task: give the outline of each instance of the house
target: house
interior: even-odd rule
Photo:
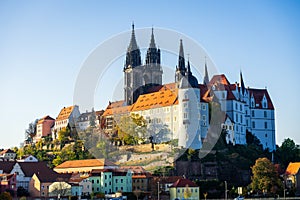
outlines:
[[[4,150],[0,152],[0,159],[5,160],[14,160],[16,158],[16,154],[13,150],[9,149],[5,149],[7,150]]]
[[[79,128],[79,130],[83,131],[87,129],[87,128],[91,126],[91,123],[95,123],[94,124],[94,125],[96,128],[99,124],[99,120],[97,119],[96,112],[95,113],[93,109],[91,112],[86,111],[85,113],[81,113],[79,117],[78,118],[76,123],[78,128]],[[93,119],[93,122],[92,121]]]
[[[200,187],[189,179],[188,179],[183,178],[179,179],[174,183],[170,186],[170,200],[182,199],[199,200],[200,198]]]
[[[63,163],[55,167],[54,170],[55,171],[59,173],[89,173],[94,169],[113,169],[118,168],[118,166],[112,162],[111,162],[106,159],[87,159],[83,160],[76,160],[66,161]]]
[[[16,174],[0,174],[0,193],[7,191],[10,192],[12,192],[15,196],[17,191],[16,182]]]
[[[300,192],[300,162],[290,162],[285,172],[284,176],[286,183],[287,188],[295,188],[298,193]]]
[[[56,190],[65,189],[62,187],[55,187],[58,185],[60,186],[60,183],[65,182],[67,182],[71,176],[71,174],[59,174],[48,168],[36,173],[34,173],[29,183],[29,192],[31,197],[45,197],[58,196],[54,194]],[[57,183],[57,185],[55,184],[53,183]]]
[[[92,182],[92,189],[94,193],[99,193],[110,194],[122,191],[123,192],[132,192],[132,175],[130,170],[125,169],[121,169],[113,168],[115,169],[109,168],[111,169],[96,169],[91,171],[90,176],[88,179]]]
[[[17,182],[17,188],[19,187],[23,187],[24,189],[29,190],[29,183],[34,174],[43,173],[41,172],[46,172],[49,170],[50,170],[45,162],[15,162],[12,169],[10,173],[15,173],[18,175],[16,176]]]
[[[89,177],[82,177],[78,172],[77,174],[73,174],[68,183],[71,184],[71,192],[72,196],[88,196],[93,193],[92,186],[92,182],[87,178]]]
[[[31,155],[26,156],[22,157],[20,160],[16,160],[19,162],[38,162],[38,159],[35,157]]]
[[[62,108],[60,112],[55,121],[54,130],[53,128],[52,135],[52,139],[57,139],[58,133],[60,131],[64,128],[69,128],[71,131],[75,129],[76,127],[75,128],[77,118],[80,116],[79,107],[76,105],[72,106]]]
[[[54,119],[48,115],[38,120],[36,127],[36,134],[33,139],[33,142],[38,142],[42,137],[51,136],[52,132],[52,129],[55,123],[55,119]]]
[[[150,181],[152,177],[150,173],[145,170],[142,166],[122,166],[121,169],[126,169],[131,171],[132,175],[132,189],[133,191],[138,190],[145,192],[150,191]]]

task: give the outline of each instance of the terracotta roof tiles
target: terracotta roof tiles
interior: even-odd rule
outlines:
[[[111,162],[106,159],[88,159],[84,160],[75,160],[67,161],[61,164],[54,168],[59,168],[57,169],[64,168],[80,168],[85,167],[102,166],[118,166],[115,163]]]

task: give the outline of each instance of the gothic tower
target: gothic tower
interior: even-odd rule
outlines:
[[[126,55],[126,59],[123,71],[124,73],[124,98],[126,105],[130,105],[134,103],[138,97],[138,91],[137,91],[140,86],[142,86],[143,82],[141,78],[143,74],[143,71],[141,65],[141,54],[138,46],[136,40],[134,28],[134,24],[132,24],[132,31],[131,38],[127,51]]]
[[[177,83],[177,87],[182,77],[185,76],[187,70],[185,66],[185,61],[183,48],[182,39],[180,41],[179,54],[178,61],[178,65],[176,67],[175,78],[175,82]]]
[[[161,68],[161,58],[160,49],[156,47],[153,30],[153,27],[152,29],[151,38],[149,47],[147,51],[146,58],[146,63],[144,67],[144,72],[143,77],[144,81],[144,85],[161,85],[162,83],[162,74],[163,72]]]
[[[204,85],[208,85],[209,81],[209,78],[208,73],[206,59],[205,61],[205,70],[204,74],[205,74],[203,79],[203,83]]]

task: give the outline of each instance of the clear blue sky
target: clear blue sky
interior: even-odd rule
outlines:
[[[267,87],[276,109],[277,144],[281,143],[283,139],[289,137],[300,143],[299,129],[297,125],[300,118],[300,110],[297,104],[300,97],[300,85],[297,80],[299,76],[300,30],[300,1],[294,1],[183,1],[55,1],[18,1],[2,0],[0,4],[0,87],[1,94],[0,103],[1,114],[0,119],[1,131],[0,148],[6,148],[19,145],[24,139],[24,132],[30,122],[45,115],[49,115],[55,118],[62,107],[72,105],[74,85],[82,64],[92,50],[96,48],[99,44],[112,36],[121,32],[130,30],[132,21],[140,28],[154,26],[176,30],[189,36],[202,45],[213,60],[220,72],[226,74],[230,82],[238,81],[240,68],[243,72],[245,84],[251,87],[263,88]],[[96,110],[106,106],[96,103]],[[122,71],[122,66],[120,66],[120,76]]]

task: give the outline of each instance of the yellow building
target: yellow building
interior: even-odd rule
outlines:
[[[200,187],[189,179],[181,178],[182,179],[178,179],[174,184],[170,186],[170,200],[183,199],[195,200],[199,200],[200,199],[199,194],[200,196]]]

